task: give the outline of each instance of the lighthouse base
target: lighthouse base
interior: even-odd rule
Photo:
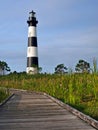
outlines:
[[[32,67],[27,67],[26,71],[28,75],[29,74],[38,74],[38,68]]]

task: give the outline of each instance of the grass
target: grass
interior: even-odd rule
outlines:
[[[77,74],[65,75],[61,75],[51,74],[53,75],[47,74],[30,75],[22,74],[9,74],[11,75],[1,76],[0,79],[0,87],[14,88],[19,89],[23,89],[33,91],[41,92],[45,92],[55,97],[72,106],[96,119],[97,121],[98,119],[98,75],[96,74]]]
[[[4,88],[0,88],[0,103],[6,99],[9,95],[9,94],[8,90]]]

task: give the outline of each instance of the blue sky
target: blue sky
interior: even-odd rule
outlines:
[[[39,66],[43,67],[43,72],[54,72],[54,68],[60,63],[64,63],[66,67],[74,68],[77,63],[79,59],[83,59],[89,62],[92,67],[93,58],[96,58],[98,62],[98,0],[41,0],[43,1],[35,0],[15,0],[17,1],[9,0],[2,0],[0,3],[0,60],[3,60],[7,62],[10,67],[12,71],[16,71],[20,72],[26,70],[26,66],[27,58],[26,60],[27,52],[27,48],[28,30],[28,26],[26,22],[30,11],[35,10],[37,19],[39,22],[37,28],[38,48],[39,62]]]

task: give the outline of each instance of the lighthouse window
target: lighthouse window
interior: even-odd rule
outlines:
[[[30,13],[30,17],[34,17],[35,16],[34,13]]]

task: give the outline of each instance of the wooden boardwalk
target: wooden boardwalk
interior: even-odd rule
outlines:
[[[36,93],[20,92],[20,93],[18,92],[5,104],[1,107],[0,108],[0,130],[95,130],[95,129],[77,117],[69,112],[65,109],[59,105],[50,98],[46,96],[43,94]]]

